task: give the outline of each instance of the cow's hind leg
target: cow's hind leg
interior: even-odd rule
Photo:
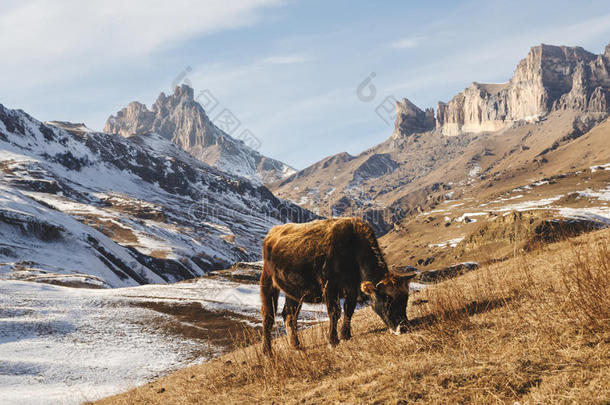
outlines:
[[[287,332],[289,336],[291,346],[296,349],[300,349],[300,344],[297,333],[297,323],[298,315],[300,311],[301,307],[301,303],[289,297],[286,297],[286,301],[282,313],[285,323]]]
[[[357,292],[353,295],[350,291],[346,296],[343,307],[344,313],[341,331],[341,338],[344,340],[349,340],[351,337],[351,319],[355,309],[357,301]]]
[[[336,346],[339,342],[337,331],[337,327],[338,321],[341,315],[341,309],[338,295],[338,291],[332,284],[328,283],[326,286],[324,293],[325,302],[326,302],[329,319],[329,342],[331,346]]]
[[[279,290],[273,284],[271,277],[267,276],[263,273],[261,277],[260,287],[261,301],[262,302],[261,311],[263,326],[263,352],[269,356],[272,354],[271,343],[271,331],[274,324],[279,294]]]

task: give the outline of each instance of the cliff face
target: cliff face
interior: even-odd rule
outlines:
[[[179,146],[200,160],[230,173],[242,176],[256,181],[268,183],[279,180],[297,171],[282,162],[264,156],[241,141],[232,137],[213,124],[202,107],[194,98],[193,89],[185,85],[176,88],[174,94],[167,96],[162,92],[150,110],[143,104],[134,101],[107,120],[104,132],[120,135],[126,137],[155,133]]]
[[[405,135],[432,130],[435,126],[434,110],[430,107],[424,111],[419,108],[405,97],[402,101],[396,103],[397,118],[395,124],[395,131]]]
[[[174,94],[167,96],[162,92],[149,111],[145,105],[135,101],[108,119],[104,131],[108,133],[115,133],[126,137],[154,132],[171,141],[186,150],[199,146],[209,146],[218,142],[219,132],[210,121],[202,107],[194,100],[192,88],[184,85],[176,88]]]
[[[474,83],[447,103],[439,102],[437,110],[436,128],[445,135],[457,135],[461,133],[472,133],[502,130],[519,121],[534,121],[553,111],[567,109],[605,113],[609,113],[610,85],[610,44],[603,55],[596,55],[578,47],[540,45],[532,48],[527,57],[520,62],[509,82],[501,84],[490,84]]]

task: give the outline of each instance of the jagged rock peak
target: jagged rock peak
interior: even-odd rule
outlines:
[[[176,87],[172,96],[169,97],[176,99],[181,99],[185,98],[189,100],[194,100],[194,92],[193,88],[185,84]],[[159,99],[169,98],[167,97],[166,97],[164,92],[160,92]]]
[[[163,92],[161,92],[156,101],[151,108],[154,111],[162,111],[162,109],[168,107],[175,108],[181,103],[190,104],[194,107],[198,109],[201,113],[205,114],[205,112],[200,104],[194,100],[194,90],[189,86],[185,84],[180,85],[182,86],[177,86],[174,91],[172,95],[168,96]]]
[[[541,44],[536,46],[531,47],[528,57],[532,56],[544,59],[557,58],[565,60],[579,61],[582,60],[590,60],[595,58],[595,54],[592,53],[579,46],[572,47],[566,46],[560,46],[545,44]]]
[[[231,173],[267,183],[279,180],[295,172],[293,168],[277,160],[265,157],[240,140],[233,138],[215,125],[210,119],[201,105],[194,98],[194,90],[189,86],[184,84],[175,88],[174,93],[168,96],[164,93],[160,94],[150,110],[143,104],[134,101],[108,119],[104,131],[128,137],[135,135],[143,135],[154,132],[178,145],[202,161]],[[241,133],[244,129],[239,128],[233,135]]]
[[[434,129],[435,125],[434,111],[431,107],[423,111],[409,100],[403,97],[403,101],[396,102],[396,111],[395,132],[404,135],[425,132]]]
[[[192,88],[183,84],[175,89],[174,93],[168,97],[162,92],[150,110],[143,104],[136,101],[132,102],[125,108],[119,111],[116,115],[109,118],[103,132],[120,134],[125,137],[155,132],[178,145],[187,151],[196,146],[208,146],[217,143],[217,130],[210,121],[201,105],[194,100]]]

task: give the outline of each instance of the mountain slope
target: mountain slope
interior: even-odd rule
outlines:
[[[314,217],[310,212],[277,199],[263,186],[206,165],[162,137],[153,133],[125,138],[120,136],[93,132],[82,125],[58,122],[43,124],[22,111],[8,109],[0,104],[0,265],[0,277],[47,281],[72,285],[120,286],[181,280],[201,275],[211,269],[225,268],[237,261],[259,260],[260,244],[269,227],[287,221],[306,222]]]
[[[155,132],[179,146],[203,162],[227,172],[242,176],[254,181],[267,183],[279,180],[295,172],[290,166],[262,155],[240,140],[233,138],[215,125],[206,114],[203,108],[194,98],[193,89],[184,84],[175,89],[174,95],[167,96],[162,92],[150,110],[143,104],[134,101],[107,120],[104,132],[118,134],[127,137]]]
[[[355,156],[340,154],[327,158],[271,186],[276,195],[324,215],[356,215],[366,218],[375,228],[390,264],[398,266],[414,266],[428,270],[466,261],[503,259],[518,246],[525,249],[538,240],[553,239],[549,232],[554,229],[570,234],[609,225],[610,160],[608,110],[596,95],[605,95],[609,88],[610,46],[604,55],[594,55],[578,48],[544,46],[535,47],[519,65],[512,80],[507,85],[475,84],[476,92],[467,89],[448,104],[448,110],[439,109],[435,119],[430,109],[424,111],[405,99],[397,104],[397,115],[394,133],[386,141]],[[520,236],[499,227],[524,229]],[[531,212],[511,219],[510,211]],[[529,96],[534,88],[545,102]],[[571,103],[578,98],[585,100],[580,104]]]
[[[473,189],[499,191],[499,186],[527,184],[533,179],[609,162],[608,148],[601,148],[575,141],[608,117],[608,107],[603,101],[610,90],[610,47],[601,55],[594,55],[579,48],[541,46],[533,47],[527,58],[519,64],[511,81],[507,85],[475,84],[476,92],[467,89],[437,111],[436,119],[431,109],[423,111],[406,99],[396,104],[397,116],[394,133],[386,141],[355,156],[340,154],[325,159],[271,186],[277,195],[325,215],[361,214],[375,225],[378,234],[384,234],[408,215],[419,213],[447,199],[456,199]],[[529,97],[534,90],[545,100],[538,105],[538,97]],[[587,101],[580,104],[571,102],[579,97]],[[559,158],[558,151],[570,149]]]
[[[279,184],[275,191],[278,197],[288,199],[326,215],[359,215],[372,222],[381,238],[381,243],[389,263],[399,266],[409,265],[427,269],[475,259],[475,253],[462,254],[467,247],[459,244],[510,211],[534,210],[541,213],[539,221],[587,221],[582,226],[595,228],[610,223],[610,208],[608,204],[608,187],[610,183],[610,150],[607,146],[610,138],[610,124],[607,119],[598,124],[599,115],[575,111],[553,112],[542,121],[522,125],[496,133],[447,136],[437,133],[410,135],[395,134],[387,141],[357,156],[336,155],[310,167]],[[505,254],[495,248],[496,257],[490,251],[489,260]],[[510,239],[501,242],[503,248],[510,245]]]

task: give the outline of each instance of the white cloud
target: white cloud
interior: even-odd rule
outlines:
[[[253,25],[262,19],[262,9],[280,4],[284,0],[208,0],[204,1],[188,0],[158,1],[136,0],[93,0],[89,1],[73,0],[26,0],[6,4],[0,16],[0,48],[5,56],[2,69],[4,75],[16,72],[21,77],[24,69],[30,69],[33,80],[46,80],[69,77],[70,73],[114,63],[126,63],[133,60],[144,61],[155,52],[167,49],[178,43],[200,36],[224,30]]]
[[[417,38],[414,37],[410,38],[404,38],[389,44],[390,47],[396,49],[406,49],[413,48],[417,47],[420,43],[421,42],[421,38]]]
[[[294,54],[292,55],[277,55],[264,58],[260,61],[263,63],[270,64],[296,64],[308,62],[312,59],[303,55]]]

